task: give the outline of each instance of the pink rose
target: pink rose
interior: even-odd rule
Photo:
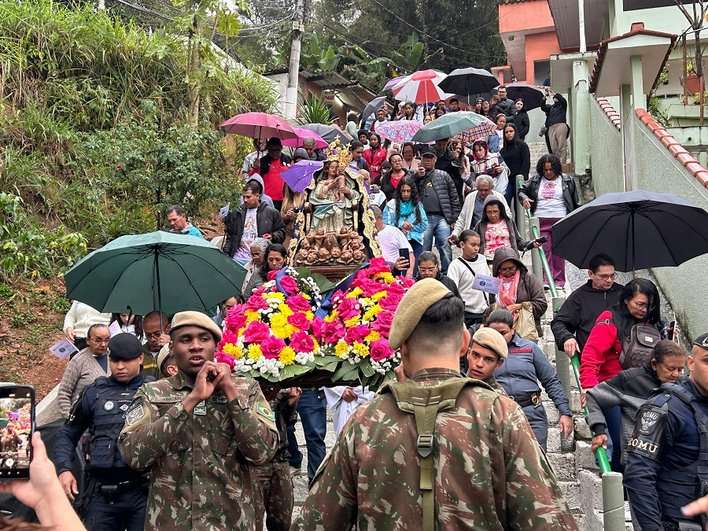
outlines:
[[[215,361],[218,363],[222,363],[227,364],[232,370],[235,364],[235,360],[230,356],[221,351],[220,351],[216,353],[215,357]]]
[[[222,344],[233,343],[233,344],[237,343],[238,338],[237,334],[233,331],[229,329],[228,329],[223,332],[222,337]]]
[[[247,305],[237,305],[229,311],[225,320],[226,328],[234,331],[238,331],[240,329],[244,326],[246,321],[246,317],[244,313]]]
[[[357,307],[359,302],[355,299],[345,298],[337,305],[337,310],[342,319],[346,321],[347,320],[359,315],[360,311]]]
[[[378,273],[386,272],[390,272],[390,268],[384,258],[380,257],[377,257],[370,260],[369,265],[365,270],[368,275],[373,276]]]
[[[350,328],[346,330],[346,333],[344,338],[347,343],[351,344],[355,342],[362,342],[365,337],[370,333],[369,327],[365,325],[359,325]]]
[[[393,318],[393,313],[389,311],[385,310],[377,315],[375,320],[372,326],[372,328],[380,333],[383,337],[388,337],[390,329],[392,324]]]
[[[299,312],[291,315],[287,318],[288,323],[293,326],[301,330],[308,330],[310,327],[310,322],[307,317],[304,313]]]
[[[286,295],[292,295],[298,292],[298,288],[297,281],[292,277],[288,275],[284,275],[280,280],[280,288],[284,291]]]
[[[253,293],[249,298],[246,304],[246,308],[250,310],[256,311],[262,309],[267,309],[268,305],[264,298],[263,298],[261,294]]]
[[[293,334],[290,340],[290,345],[295,351],[299,353],[306,352],[312,352],[314,349],[314,342],[312,337],[308,333],[300,331]]]
[[[379,362],[388,358],[392,356],[394,352],[390,347],[387,340],[383,339],[378,340],[373,342],[370,346],[370,356],[373,361]]]
[[[366,278],[359,283],[359,287],[363,290],[363,294],[365,297],[369,297],[382,290],[382,284],[374,280]]]
[[[260,343],[270,336],[270,331],[268,325],[260,321],[254,321],[249,324],[244,333],[244,338],[245,342],[250,343]]]
[[[266,339],[260,343],[263,354],[266,359],[277,359],[282,349],[286,346],[283,340],[271,336]]]
[[[379,301],[380,306],[385,310],[392,311],[390,312],[395,312],[402,298],[397,295],[393,294],[389,294]]]
[[[343,324],[339,321],[335,321],[333,322],[324,322],[322,330],[322,336],[323,340],[327,343],[334,344],[345,335],[345,328]]]
[[[301,295],[295,295],[287,298],[286,301],[287,305],[294,311],[309,311],[312,309],[310,303]]]

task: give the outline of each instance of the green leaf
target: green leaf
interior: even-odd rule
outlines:
[[[370,360],[366,359],[359,364],[359,369],[363,374],[366,379],[370,378],[376,374],[376,372],[372,366]]]
[[[335,357],[337,356],[329,356],[315,357],[315,367],[330,372],[334,372],[342,361],[341,358]]]
[[[313,370],[313,367],[305,365],[294,364],[285,367],[281,370],[279,376],[278,381],[280,381],[302,375],[309,372]]]
[[[332,382],[343,381],[349,381],[358,380],[358,374],[359,370],[357,365],[353,365],[348,362],[343,362],[339,368],[334,374],[332,378]]]
[[[233,36],[237,35],[241,26],[237,13],[221,10],[217,13],[217,31],[226,36]]]

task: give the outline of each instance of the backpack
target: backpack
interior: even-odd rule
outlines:
[[[655,346],[661,339],[661,335],[655,326],[647,323],[639,323],[632,326],[629,335],[622,342],[622,349],[619,360],[622,367],[625,369],[644,366],[651,358]]]
[[[483,382],[467,378],[453,378],[433,387],[422,387],[413,382],[406,381],[386,384],[378,393],[383,394],[388,392],[392,393],[398,407],[401,411],[414,415],[417,433],[417,439],[416,446],[421,468],[419,486],[422,493],[423,520],[422,531],[434,531],[435,525],[434,480],[435,476],[433,458],[433,454],[435,446],[435,425],[437,413],[454,408],[458,396],[465,387],[481,387],[492,389],[489,385]]]

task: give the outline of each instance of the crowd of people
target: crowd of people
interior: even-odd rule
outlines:
[[[75,503],[88,529],[304,529],[395,528],[418,529],[449,528],[576,529],[576,525],[545,457],[549,422],[541,397],[544,391],[559,411],[561,435],[568,438],[574,428],[569,399],[553,366],[539,346],[548,284],[565,287],[565,261],[553,254],[551,226],[579,207],[575,178],[562,172],[567,134],[564,99],[558,94],[544,107],[550,152],[538,160],[533,173],[526,138],[530,126],[523,100],[508,100],[504,86],[489,101],[477,100],[472,109],[494,120],[497,130],[484,139],[439,139],[433,146],[389,143],[375,129],[390,118],[427,121],[462,109],[456,98],[425,107],[403,102],[396,108],[384,105],[365,121],[351,120],[356,138],[347,146],[349,178],[342,173],[341,157],[331,158],[311,141],[287,155],[279,138],[258,142],[244,161],[242,202],[224,216],[224,235],[212,242],[247,271],[240,292],[227,294],[212,316],[190,310],[169,316],[156,311],[143,316],[103,313],[75,300],[64,321],[64,334],[77,348],[57,389],[58,417],[47,424],[55,429],[52,454],[63,494]],[[591,260],[587,283],[569,294],[550,326],[559,352],[580,357],[580,383],[588,406],[593,448],[608,447],[614,469],[623,470],[633,516],[642,529],[678,529],[682,506],[695,498],[705,448],[708,336],[697,338],[690,353],[665,337],[658,290],[651,281],[637,277],[624,286],[617,283],[613,257],[598,254]],[[388,340],[403,358],[397,378],[375,394],[365,386],[318,389],[279,388],[237,376],[213,359],[229,310],[292,261],[291,243],[302,237],[297,215],[308,210],[335,229],[346,214],[333,207],[359,201],[350,172],[363,184],[379,250],[393,272],[417,280],[397,309]],[[315,200],[322,189],[334,199],[323,207],[287,186],[281,175],[298,160],[320,160],[324,166],[312,181]],[[303,459],[295,433],[299,421],[304,430],[310,491],[299,518],[293,523],[292,474],[299,474]],[[181,206],[173,205],[165,213],[171,232],[203,237]],[[542,238],[529,241],[518,231],[515,202],[539,218]],[[521,254],[539,246],[545,249],[553,279],[539,277],[526,267]],[[338,442],[328,456],[325,441],[328,407],[333,410]],[[43,444],[36,436],[34,473],[47,473]],[[33,496],[16,486],[3,487],[40,512]],[[452,403],[459,409],[455,416],[445,413]],[[57,501],[47,522],[56,522]],[[70,519],[67,529],[82,529]]]

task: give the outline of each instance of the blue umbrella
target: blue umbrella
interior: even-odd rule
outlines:
[[[283,172],[281,176],[284,181],[293,192],[303,192],[311,182],[315,173],[323,168],[324,163],[322,161],[310,160],[301,160]]]

